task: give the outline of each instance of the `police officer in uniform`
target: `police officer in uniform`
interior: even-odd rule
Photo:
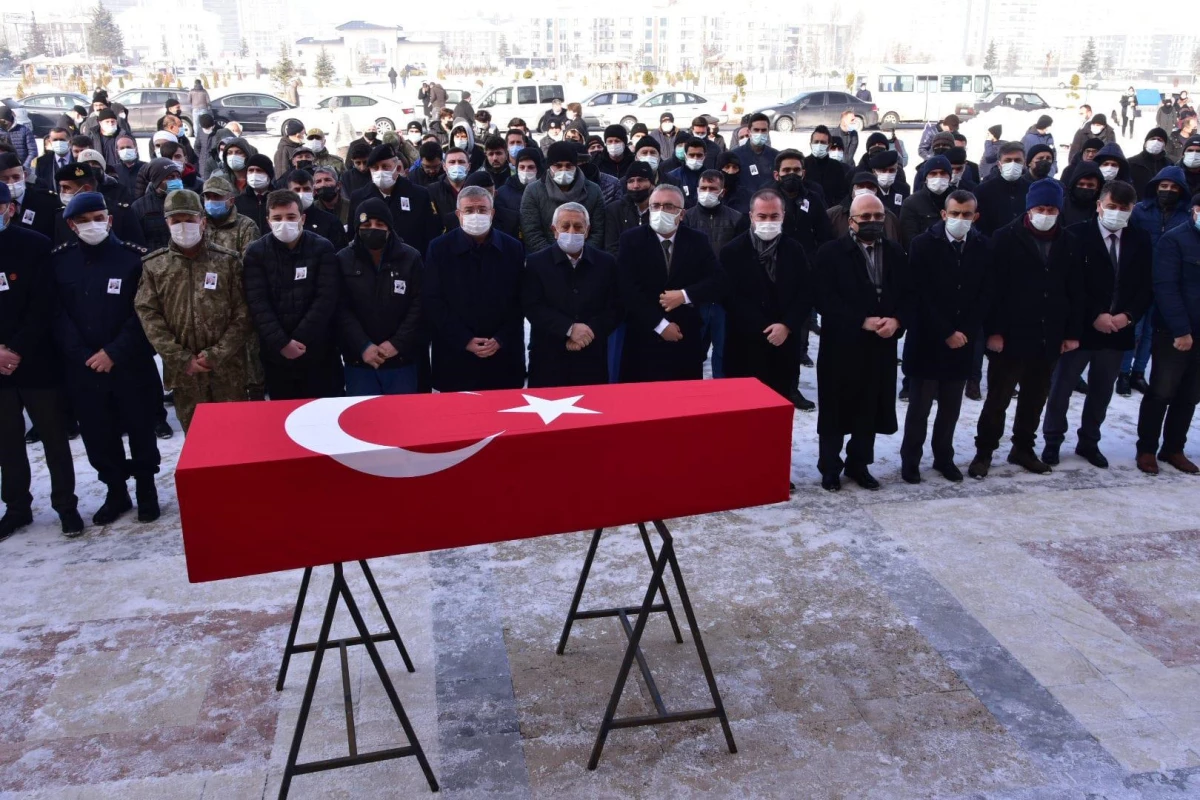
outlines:
[[[58,246],[50,258],[59,304],[53,327],[54,337],[65,362],[66,381],[89,460],[108,489],[106,500],[93,518],[94,525],[109,525],[132,507],[126,481],[135,478],[139,522],[156,521],[160,509],[154,479],[161,461],[154,434],[156,409],[161,407],[161,387],[152,349],[134,309],[134,298],[142,272],[142,259],[146,251],[141,246],[123,242],[110,233],[111,221],[102,194],[84,191],[73,198],[63,213],[79,241]],[[129,436],[128,458],[122,440],[123,429]]]
[[[83,162],[73,162],[55,172],[55,179],[59,188],[59,197],[64,206],[79,192],[100,192],[100,183],[91,165]],[[106,206],[112,220],[111,230],[122,242],[145,245],[141,227],[133,216],[128,203],[116,201],[105,196]],[[75,236],[63,215],[56,215],[54,219],[54,245],[75,241]]]

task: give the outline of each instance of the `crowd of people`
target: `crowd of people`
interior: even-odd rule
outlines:
[[[893,133],[859,132],[851,114],[837,128],[815,127],[807,152],[772,147],[769,118],[750,114],[726,138],[705,116],[681,128],[668,112],[653,131],[642,125],[589,131],[576,104],[557,102],[532,126],[514,118],[502,129],[465,94],[456,108],[425,86],[430,125],[414,122],[401,132],[367,130],[341,154],[330,152],[324,131],[290,122],[270,155],[203,112],[193,141],[169,102],[143,157],[120,110],[101,92],[48,134],[38,157],[10,118],[0,124],[0,461],[5,509],[0,540],[32,522],[27,442],[41,439],[64,535],[82,534],[69,441],[76,428],[107,495],[92,523],[107,525],[135,507],[140,521],[157,519],[158,436],[171,436],[163,405],[169,400],[185,433],[198,403],[702,379],[709,354],[713,378],[752,376],[816,417],[822,486],[836,492],[843,476],[872,490],[875,436],[899,431],[898,400],[905,400],[901,479],[918,484],[933,403],[932,467],[949,481],[962,481],[952,444],[963,399],[983,400],[969,476],[985,479],[1017,398],[1008,461],[1039,474],[1059,463],[1072,391],[1086,392],[1074,451],[1098,468],[1109,465],[1098,444],[1112,394],[1141,390],[1136,464],[1156,474],[1160,461],[1189,474],[1200,472],[1183,452],[1200,390],[1200,360],[1191,333],[1200,320],[1200,146],[1195,112],[1186,104],[1127,158],[1105,117],[1087,108],[1061,171],[1047,116],[1014,141],[992,127],[980,163],[970,161],[956,116],[929,126],[914,163]],[[819,334],[817,404],[798,391],[811,331]]]

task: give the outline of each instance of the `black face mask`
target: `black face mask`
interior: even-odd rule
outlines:
[[[1174,206],[1178,201],[1181,195],[1179,192],[1159,189],[1157,192],[1158,201],[1161,206],[1169,208]]]
[[[1098,191],[1093,189],[1087,189],[1076,186],[1072,190],[1072,198],[1075,203],[1079,205],[1085,205],[1093,203],[1097,197]]]
[[[1040,179],[1049,176],[1052,165],[1052,162],[1042,160],[1030,168],[1032,175]]]
[[[298,162],[295,167],[311,175],[314,167],[312,162]]]
[[[799,174],[791,173],[780,178],[779,184],[781,189],[786,193],[790,195],[797,195],[803,190],[803,179]]]
[[[888,149],[885,147],[873,147],[868,152],[868,158],[878,155],[884,152]]]
[[[628,197],[635,203],[640,204],[648,199],[651,193],[652,189],[640,189],[638,190],[626,190],[626,196]]]
[[[359,229],[357,237],[368,250],[381,250],[385,246],[389,231],[376,229]]]
[[[856,235],[859,240],[866,242],[875,242],[883,236],[884,222],[867,221],[858,223],[858,229]]]
[[[940,155],[944,155],[948,152],[950,148],[941,147],[939,148],[933,148],[932,153],[936,156]]]
[[[367,141],[374,142],[377,137],[377,132],[365,132],[364,137]]]
[[[315,191],[315,196],[319,199],[326,202],[330,202],[338,197],[339,191],[337,186],[326,186],[316,190]]]
[[[730,196],[737,188],[740,180],[740,173],[724,173],[725,177],[724,181],[724,185],[726,196]]]

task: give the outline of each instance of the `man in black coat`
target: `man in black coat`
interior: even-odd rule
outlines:
[[[1142,151],[1128,159],[1128,164],[1130,172],[1130,181],[1133,185],[1140,198],[1143,194],[1146,187],[1162,169],[1173,164],[1165,151],[1168,138],[1167,132],[1161,128],[1153,128],[1146,134]]]
[[[604,134],[605,150],[593,156],[592,160],[600,171],[618,178],[623,178],[630,165],[635,161],[634,155],[628,144],[628,133],[623,125],[615,124],[605,127]]]
[[[618,255],[620,239],[624,232],[632,228],[647,225],[649,220],[649,199],[654,187],[655,170],[647,163],[639,161],[630,165],[623,180],[624,192],[621,198],[607,204],[605,208],[606,221],[605,226],[605,250],[613,256]]]
[[[528,257],[522,283],[522,307],[531,327],[529,355],[529,387],[573,386],[609,383],[608,339],[621,319],[618,297],[616,259],[606,252],[585,243],[589,230],[588,211],[579,203],[567,203],[556,209],[552,221],[557,246],[545,248]]]
[[[1083,327],[1079,348],[1061,355],[1052,378],[1043,427],[1045,443],[1041,461],[1052,466],[1059,462],[1059,452],[1067,431],[1067,414],[1070,397],[1084,371],[1088,370],[1087,390],[1075,452],[1097,467],[1106,468],[1109,462],[1099,449],[1100,433],[1125,351],[1133,348],[1135,325],[1148,311],[1153,298],[1151,271],[1153,253],[1149,233],[1127,225],[1138,195],[1131,184],[1116,179],[1105,184],[1097,203],[1099,219],[1079,223],[1067,230],[1075,239],[1074,255],[1077,270],[1082,279]]]
[[[948,480],[958,483],[964,477],[954,462],[953,437],[958,420],[966,381],[971,374],[973,345],[981,336],[990,290],[992,264],[987,239],[972,227],[977,217],[977,201],[969,191],[956,190],[948,195],[940,221],[913,239],[908,253],[912,286],[905,349],[905,366],[910,383],[909,400],[901,448],[902,478],[909,483],[920,483],[920,465],[932,405],[936,400],[938,408],[933,427],[933,467]]]
[[[900,212],[900,221],[902,233],[902,244],[907,249],[916,236],[926,231],[941,219],[945,203],[950,187],[952,165],[944,155],[936,155],[924,162],[925,178],[924,184],[904,202]]]
[[[783,150],[775,159],[774,183],[770,185],[781,193],[786,202],[784,228],[784,234],[800,243],[811,261],[819,247],[834,238],[825,202],[805,179],[806,175],[803,156],[796,150]]]
[[[112,221],[111,232],[123,241],[147,246],[141,226],[133,214],[130,203],[114,198],[115,192],[104,192],[98,169],[85,161],[81,161],[60,169],[56,174],[61,202],[66,203],[75,195],[84,192],[100,192],[104,198]],[[72,241],[75,237],[65,219],[59,214],[55,220],[54,245]],[[119,188],[119,183],[113,180],[111,186]]]
[[[441,392],[520,388],[525,383],[525,354],[524,321],[521,306],[521,282],[525,251],[520,242],[495,229],[492,223],[493,200],[483,187],[466,187],[458,194],[457,207],[459,227],[433,240],[426,255],[423,305],[432,330],[432,386]]]
[[[1024,149],[1020,142],[1007,142],[1000,147],[998,168],[994,174],[980,184],[975,193],[979,202],[980,219],[977,225],[981,232],[990,236],[1000,228],[1021,217],[1025,212],[1025,197],[1032,180],[1026,171]]]
[[[60,359],[50,340],[54,301],[54,286],[50,260],[51,242],[45,237],[12,224],[13,207],[7,184],[0,183],[0,252],[4,252],[8,272],[0,272],[0,498],[6,509],[0,520],[0,542],[32,522],[31,470],[26,449],[23,409],[28,411],[34,425],[39,429],[51,482],[51,504],[61,518],[63,533],[71,537],[82,532],[84,524],[78,514],[73,461],[68,441]]]
[[[382,199],[387,205],[392,214],[394,222],[393,232],[401,237],[405,243],[424,253],[433,239],[440,235],[442,229],[428,191],[422,187],[417,186],[403,174],[403,169],[394,152],[387,145],[379,145],[372,150],[368,159],[368,167],[373,185],[361,187],[351,195],[349,217],[350,234],[354,235],[358,222],[357,205],[371,197]]]
[[[345,228],[337,217],[330,213],[321,209],[314,201],[313,175],[302,169],[294,169],[285,176],[286,188],[294,193],[300,198],[304,217],[304,230],[313,232],[329,241],[337,252],[348,244]]]
[[[850,187],[848,168],[844,162],[830,157],[831,136],[827,126],[817,125],[810,137],[811,154],[804,159],[807,181],[821,185],[827,205],[834,205],[841,202],[849,193]]]
[[[622,382],[635,382],[702,379],[705,355],[702,344],[700,304],[719,300],[720,282],[716,257],[704,234],[681,225],[685,199],[679,187],[658,186],[651,195],[649,226],[633,228],[622,235],[617,259],[622,298],[627,315],[627,329],[620,374]]]
[[[339,296],[335,320],[338,342],[344,358],[347,395],[410,394],[418,391],[418,365],[427,359],[427,341],[423,329],[422,298],[423,262],[421,254],[394,235],[392,215],[382,200],[372,197],[359,206],[360,221],[356,238],[351,244],[338,252]]]
[[[240,214],[249,218],[257,224],[261,233],[266,234],[271,231],[267,220],[268,214],[267,202],[275,176],[274,168],[270,158],[261,153],[257,153],[246,159],[246,185],[243,191],[235,200],[235,207]]]
[[[839,491],[842,471],[865,489],[877,489],[880,485],[867,469],[874,459],[874,443],[877,433],[890,434],[897,430],[896,403],[897,340],[902,332],[908,288],[907,261],[903,248],[882,238],[885,210],[878,197],[864,193],[851,202],[850,234],[821,246],[815,261],[817,308],[823,318],[817,365],[819,461],[823,489]],[[849,434],[845,463],[841,457],[843,440]]]
[[[20,160],[14,153],[0,152],[0,183],[5,183],[9,189],[11,209],[11,224],[36,232],[53,241],[55,230],[55,219],[61,215],[61,204],[57,195],[57,183],[53,190],[27,182],[25,172]]]
[[[725,173],[711,168],[702,174],[698,186],[698,203],[684,213],[683,225],[704,232],[719,259],[722,250],[733,238],[747,229],[748,223],[745,215],[729,207],[725,202]],[[726,334],[726,315],[724,306],[719,303],[707,303],[700,308],[704,324],[704,348],[707,353],[710,343],[712,347],[711,370],[712,377],[717,379],[726,377],[724,357]]]
[[[791,398],[799,378],[799,352],[789,339],[807,325],[813,302],[813,289],[808,259],[798,243],[782,234],[785,206],[783,197],[772,188],[758,190],[752,199],[749,218],[751,230],[736,237],[720,250],[720,265],[724,274],[727,323],[725,346],[725,374],[730,377],[755,377],[785,398]]]
[[[271,192],[266,202],[270,232],[249,245],[243,258],[246,299],[260,343],[267,395],[274,400],[331,397],[343,391],[344,379],[334,336],[333,320],[338,301],[338,265],[332,243],[305,229],[300,199],[293,191],[279,190]]]
[[[967,473],[978,480],[988,476],[992,454],[998,447],[1005,428],[1005,416],[1016,386],[1020,387],[1008,461],[1040,475],[1052,471],[1034,452],[1038,425],[1049,391],[1051,376],[1060,356],[1079,347],[1083,312],[1082,284],[1073,252],[1074,239],[1058,223],[1064,195],[1059,182],[1048,178],[1034,182],[1028,189],[1026,214],[1000,229],[992,239],[995,277],[993,299],[985,322],[986,346],[989,352],[988,391],[978,422],[976,453]]]

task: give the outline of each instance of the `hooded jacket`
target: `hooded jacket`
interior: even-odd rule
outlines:
[[[1048,177],[1053,177],[1058,174],[1057,151],[1054,140],[1053,135],[1049,133],[1039,133],[1035,127],[1031,126],[1024,135],[1021,140],[1025,153],[1028,154],[1031,148],[1036,145],[1041,144],[1048,145],[1051,149],[1053,161],[1051,171]],[[985,158],[986,156],[986,146],[985,148]]]
[[[1147,186],[1154,178],[1161,171],[1174,163],[1168,156],[1164,145],[1163,151],[1156,155],[1152,155],[1144,149],[1128,159],[1130,171],[1130,179],[1136,191],[1141,195]],[[1148,134],[1146,140],[1150,139]]]
[[[1100,191],[1099,187],[1090,199],[1081,201],[1075,198],[1074,193],[1080,179],[1087,177],[1095,178],[1101,188],[1105,182],[1096,162],[1080,162],[1073,171],[1070,184],[1064,184],[1064,203],[1059,224],[1068,227],[1077,223],[1097,218],[1096,204]]]
[[[533,253],[554,243],[555,238],[551,230],[552,217],[556,208],[566,202],[579,202],[587,209],[590,220],[590,230],[587,243],[600,249],[604,249],[604,236],[605,210],[600,187],[585,178],[581,170],[576,168],[575,179],[570,186],[560,187],[552,181],[551,173],[548,169],[539,180],[526,186],[522,199],[520,213],[522,238],[527,253]]]
[[[1150,234],[1152,245],[1157,246],[1159,240],[1165,233],[1173,228],[1191,223],[1190,202],[1184,170],[1177,166],[1169,166],[1160,171],[1146,186],[1143,192],[1143,199],[1134,207],[1129,224]],[[1176,204],[1170,209],[1163,209],[1159,203],[1157,195],[1159,184],[1165,181],[1173,182],[1183,190]]]
[[[246,153],[245,158],[248,159],[258,154],[258,150],[243,137],[234,137],[225,140],[226,148],[219,161],[218,166],[213,169],[209,176],[220,175],[227,178],[236,189],[244,188],[244,184],[239,187],[239,176],[233,169],[228,166],[228,149],[235,146],[241,149]],[[243,182],[246,168],[242,168]]]
[[[1116,142],[1116,135],[1111,125],[1106,123],[1100,133],[1096,134],[1092,134],[1090,130],[1090,122],[1083,126],[1076,132],[1069,150],[1068,160],[1073,161],[1078,154],[1082,151],[1083,145],[1088,139],[1095,138],[1099,138],[1107,144]]]
[[[1121,146],[1115,143],[1108,143],[1094,157],[1093,161],[1098,167],[1106,160],[1116,159],[1119,163],[1119,169],[1115,179],[1130,182],[1130,170],[1128,161],[1124,155]]]
[[[473,129],[473,124],[468,122],[465,118],[456,118],[451,128],[449,139],[449,146],[456,146],[453,144],[456,131],[461,129],[465,132],[467,139],[467,146],[463,149],[467,152],[469,159],[469,171],[473,172],[481,168],[486,161],[486,154],[483,148],[476,144]]]
[[[304,144],[294,142],[286,136],[281,136],[277,145],[273,160],[273,164],[276,176],[286,175],[293,168],[291,160],[295,152],[301,148]]]
[[[135,201],[131,207],[131,214],[141,227],[145,245],[150,252],[167,246],[170,241],[170,235],[163,212],[165,197],[158,194],[157,189],[162,180],[171,174],[179,174],[175,163],[168,159],[156,158],[150,162],[146,171],[147,180],[144,194]]]
[[[980,163],[980,167],[981,183],[992,175],[998,169],[999,151],[1000,147],[1004,142],[999,140],[993,141],[989,140],[984,142],[984,155]]]
[[[504,184],[497,189],[494,202],[497,209],[503,209],[510,212],[516,217],[520,218],[521,204],[527,185],[521,183],[518,176],[514,174],[510,176]],[[539,147],[531,147],[523,151],[533,155],[537,165],[537,174],[539,181],[545,172],[543,155]]]

